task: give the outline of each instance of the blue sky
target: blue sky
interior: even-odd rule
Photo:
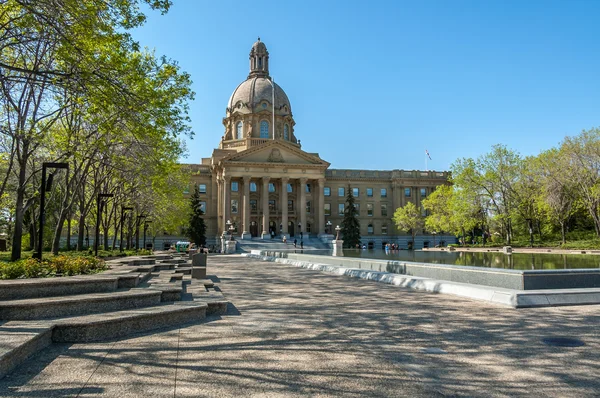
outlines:
[[[596,1],[314,1],[240,2],[173,0],[174,4],[167,15],[149,11],[146,26],[133,31],[134,38],[157,53],[178,61],[183,70],[191,74],[196,98],[190,105],[194,140],[187,140],[188,156],[183,162],[198,163],[202,157],[209,157],[223,134],[222,120],[230,94],[248,76],[248,52],[259,35],[270,51],[270,73],[288,95],[296,123],[295,132],[307,152],[317,152],[335,168],[378,169],[425,169],[425,148],[430,152],[429,170],[447,170],[458,157],[476,157],[489,151],[493,144],[502,143],[524,155],[534,155],[557,144],[566,136],[600,125],[600,2]]]

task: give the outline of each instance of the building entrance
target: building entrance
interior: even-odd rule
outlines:
[[[291,238],[295,236],[294,229],[294,223],[291,221],[289,221],[288,224],[288,232]]]
[[[250,231],[251,237],[258,237],[258,224],[254,221],[252,221],[250,225]]]

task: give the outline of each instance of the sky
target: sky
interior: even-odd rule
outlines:
[[[455,159],[469,157],[476,158],[490,151],[493,144],[503,144],[524,156],[535,155],[560,143],[563,139],[600,125],[600,8],[600,1],[478,0],[361,1],[347,0],[244,2],[174,0],[171,9],[164,15],[148,10],[146,24],[132,32],[133,37],[144,46],[177,61],[183,70],[191,74],[196,99],[189,104],[194,138],[186,141],[188,156],[181,162],[198,164],[201,158],[210,157],[224,133],[222,121],[230,94],[248,77],[250,48],[260,35],[270,54],[270,74],[286,93],[291,103],[296,134],[306,152],[316,152],[334,168],[386,170],[449,170]],[[426,163],[426,148],[432,157]]]

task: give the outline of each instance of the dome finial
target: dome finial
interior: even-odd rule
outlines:
[[[258,40],[260,43],[260,36],[258,36]]]

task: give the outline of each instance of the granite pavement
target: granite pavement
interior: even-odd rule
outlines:
[[[555,307],[532,309],[514,309],[452,296],[417,291],[232,255],[208,257],[208,273],[230,303],[227,315],[209,317],[203,322],[114,341],[80,344],[55,344],[30,359],[0,382],[0,397],[300,397],[433,397],[454,396],[477,397],[566,397],[600,397],[600,306]],[[582,340],[586,345],[573,348],[547,346],[541,341],[547,337],[570,337]]]

